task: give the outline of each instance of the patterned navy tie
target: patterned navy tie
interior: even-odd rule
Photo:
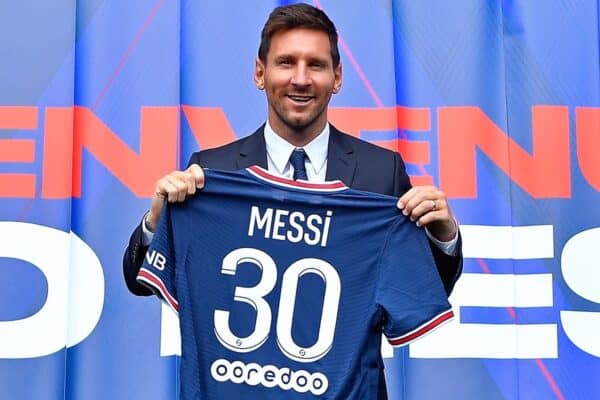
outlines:
[[[294,169],[293,178],[295,180],[301,179],[304,180],[308,180],[308,179],[305,167],[305,162],[306,154],[303,149],[295,149],[292,153],[290,159],[290,163]]]

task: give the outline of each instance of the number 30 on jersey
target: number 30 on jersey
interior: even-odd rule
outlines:
[[[313,362],[325,356],[332,347],[334,337],[341,291],[341,283],[338,273],[332,265],[323,260],[314,258],[303,258],[291,264],[282,276],[279,306],[277,313],[276,332],[278,346],[287,358],[300,362]],[[273,290],[277,282],[277,267],[273,259],[266,252],[252,248],[240,248],[232,251],[224,257],[220,273],[231,275],[235,275],[239,266],[249,262],[263,271],[258,285],[251,287],[235,287],[234,300],[248,304],[256,311],[256,322],[254,331],[246,337],[238,337],[231,331],[229,323],[230,311],[217,309],[214,313],[214,323],[216,336],[222,345],[233,351],[246,353],[256,350],[265,343],[269,336],[272,317],[271,307],[264,298]],[[316,342],[308,347],[297,346],[292,337],[292,325],[299,278],[306,274],[314,274],[320,277],[325,285],[324,298],[319,330]]]

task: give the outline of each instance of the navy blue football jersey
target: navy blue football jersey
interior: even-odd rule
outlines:
[[[321,183],[294,181],[271,175],[258,166],[234,173],[205,169],[205,188],[184,202],[166,206],[137,280],[147,285],[179,314],[182,342],[182,358],[180,366],[181,395],[184,400],[209,399],[376,399],[382,363],[380,352],[382,331],[393,346],[406,345],[454,316],[437,272],[425,233],[398,211],[394,197],[348,189],[341,181]]]

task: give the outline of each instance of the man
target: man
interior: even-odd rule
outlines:
[[[400,197],[397,204],[398,208],[419,226],[425,226],[438,271],[447,293],[450,293],[462,269],[461,243],[457,225],[450,210],[444,193],[433,186],[411,187],[402,160],[398,154],[375,146],[340,132],[327,122],[327,109],[331,96],[340,90],[342,83],[342,73],[335,26],[321,10],[305,4],[277,7],[271,14],[263,29],[255,70],[254,79],[257,88],[266,92],[268,105],[267,122],[250,136],[221,147],[194,153],[185,171],[174,171],[157,181],[150,209],[132,235],[124,256],[123,265],[126,283],[131,292],[138,295],[152,295],[151,291],[137,282],[136,278],[165,202],[181,202],[204,186],[203,167],[226,170],[237,170],[257,164],[275,174],[318,182],[339,179],[351,188]],[[383,379],[378,390],[381,398],[386,397]]]

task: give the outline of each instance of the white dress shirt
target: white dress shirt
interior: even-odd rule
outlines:
[[[292,152],[297,148],[274,132],[267,121],[264,132],[266,147],[268,167],[268,172],[291,179],[293,179],[293,168],[289,160]],[[302,147],[307,155],[305,163],[308,180],[316,182],[324,182],[326,177],[327,157],[327,153],[330,133],[329,124],[326,125],[322,132],[310,142]]]
[[[268,169],[270,173],[292,179],[293,175],[293,168],[289,161],[291,154],[297,148],[274,132],[267,120],[264,130],[264,135],[266,146]],[[307,155],[305,163],[308,180],[316,182],[324,182],[326,177],[327,157],[330,129],[329,124],[326,125],[322,132],[310,142],[302,147]],[[426,227],[425,232],[432,242],[445,253],[449,255],[455,255],[458,238],[458,231],[454,238],[448,242],[442,242],[433,237]],[[152,241],[153,234],[146,226],[144,217],[142,240],[143,245],[147,245]]]

